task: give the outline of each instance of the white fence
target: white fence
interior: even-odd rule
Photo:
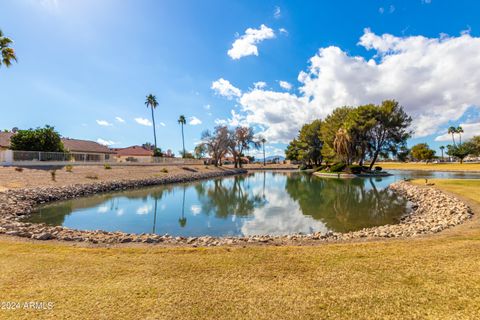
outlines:
[[[180,165],[186,165],[203,164],[203,160],[176,158],[150,157],[129,157],[121,160],[114,155],[116,154],[88,153],[73,152],[69,153],[55,152],[18,151],[8,150],[0,150],[0,165],[33,165],[37,166],[48,165],[65,165],[69,164],[73,165],[90,164],[119,164],[133,165],[137,164]]]

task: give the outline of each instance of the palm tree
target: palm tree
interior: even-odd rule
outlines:
[[[14,42],[9,38],[4,36],[3,32],[0,29],[0,53],[1,51],[0,68],[3,63],[6,67],[10,67],[12,63],[12,61],[17,61],[16,55],[14,49],[9,46]]]
[[[440,146],[440,148],[442,156],[442,161],[444,161],[444,152],[445,146]]]
[[[465,132],[464,131],[462,127],[460,126],[459,125],[456,129],[456,133],[460,134],[459,135],[459,142],[460,146],[462,144],[461,139],[461,134]]]
[[[266,140],[267,139],[263,138],[261,140],[263,147],[263,165],[266,166],[265,151],[265,144]]]
[[[185,193],[186,189],[184,186],[183,191],[183,196],[182,207],[182,211],[181,218],[178,219],[179,224],[182,228],[186,226],[187,220],[187,219],[184,214],[185,204]]]
[[[184,132],[183,127],[186,123],[186,119],[184,115],[180,115],[178,122],[181,126],[182,136],[183,152],[183,158],[185,158],[185,151],[184,136]]]
[[[457,128],[453,127],[455,126],[450,126],[448,129],[448,134],[451,134],[452,136],[453,143],[454,147],[456,145],[455,141],[454,134],[457,133]]]
[[[349,165],[350,163],[350,145],[351,141],[350,136],[346,130],[342,128],[340,128],[336,133],[333,145],[335,151],[337,155],[345,161],[345,164]]]
[[[156,130],[155,126],[154,111],[158,105],[158,103],[155,96],[153,94],[149,94],[146,98],[145,105],[148,107],[146,108],[151,108],[152,113],[152,117],[154,136],[154,152],[158,151],[157,150]]]

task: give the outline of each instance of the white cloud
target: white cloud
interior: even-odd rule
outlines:
[[[233,60],[239,59],[245,56],[253,55],[258,56],[258,49],[256,45],[262,41],[268,39],[274,38],[275,36],[274,30],[262,24],[259,29],[248,28],[242,36],[233,42],[231,50],[230,48],[227,53]]]
[[[192,126],[199,125],[203,122],[201,120],[194,116],[190,116],[192,117],[189,117],[189,125],[194,125]]]
[[[389,8],[389,13],[393,13],[395,10],[395,6],[394,5],[390,5]]]
[[[116,144],[117,143],[111,140],[107,140],[100,138],[98,138],[97,141],[97,143],[102,144],[100,145],[108,146]]]
[[[153,207],[152,205],[145,205],[141,207],[140,207],[136,210],[136,214],[140,215],[144,215],[150,213],[148,212],[152,211]]]
[[[206,110],[210,110],[211,109],[211,105],[209,104],[205,105],[204,106],[205,111]]]
[[[116,118],[115,116],[116,121],[120,123],[125,123],[125,120],[122,118],[117,116]]]
[[[109,121],[103,120],[96,120],[96,123],[101,126],[113,126],[113,124],[108,122]]]
[[[233,86],[229,81],[222,78],[221,78],[213,82],[212,81],[211,89],[217,94],[229,98],[227,99],[232,99],[233,97],[237,97],[241,96],[241,90]]]
[[[167,125],[163,122],[158,123],[163,127],[164,127]]]
[[[431,0],[422,0],[422,3],[425,4],[429,4],[433,1]]]
[[[198,205],[192,205],[190,209],[190,211],[191,211],[193,215],[197,215],[201,213],[201,207]]]
[[[476,122],[478,123],[464,123],[460,124],[464,131],[461,136],[462,138],[462,142],[470,139],[474,136],[479,135],[480,131],[480,122]],[[452,142],[452,138],[451,134],[446,133],[437,137],[436,136],[435,141],[446,142],[444,141]],[[455,140],[458,144],[459,139],[459,135],[455,133]]]
[[[284,28],[280,28],[279,31],[280,33],[288,35],[288,31]]]
[[[134,119],[135,121],[136,122],[141,125],[146,126],[152,126],[152,122],[148,119],[139,117]]]
[[[276,6],[274,10],[274,14],[273,14],[275,19],[277,19],[281,18],[281,10],[279,6]]]
[[[385,10],[384,9],[383,7],[380,7],[378,10],[379,13],[382,14],[383,14]]]
[[[265,88],[267,84],[265,84],[267,83],[263,81],[259,81],[254,83],[254,88],[257,89],[261,89]]]
[[[480,50],[480,38],[465,34],[455,37],[441,36],[434,38],[419,36],[398,37],[389,34],[377,35],[366,28],[358,44],[373,52],[374,58],[368,60],[360,56],[352,56],[338,47],[334,46],[321,48],[311,59],[308,69],[299,73],[298,80],[301,84],[299,95],[283,92],[264,90],[255,90],[244,93],[239,99],[241,112],[239,121],[258,125],[264,128],[264,136],[271,142],[287,142],[292,139],[303,124],[317,118],[323,118],[336,108],[345,105],[357,105],[369,103],[378,103],[386,99],[396,99],[414,119],[413,126],[417,137],[435,134],[444,129],[448,122],[458,120],[470,106],[480,106],[480,60],[477,55]]]
[[[244,116],[240,114],[235,112],[235,110],[231,110],[231,113],[232,117],[228,119],[215,119],[215,124],[225,126],[225,125],[233,127],[242,126],[247,126],[248,124],[245,120]]]
[[[292,89],[292,85],[289,83],[285,81],[279,81],[279,83],[280,87],[286,90],[290,90]]]

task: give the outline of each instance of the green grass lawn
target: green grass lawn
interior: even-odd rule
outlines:
[[[55,318],[110,319],[114,318],[181,319],[187,318],[206,319],[314,319],[350,318],[359,319],[373,318],[380,319],[419,318],[442,319],[476,319],[480,313],[480,223],[476,220],[434,236],[420,239],[362,243],[321,245],[314,247],[265,247],[192,249],[147,247],[139,248],[84,248],[48,243],[27,243],[0,238],[0,283],[1,301],[51,301],[56,304],[52,311],[0,311],[0,318]],[[434,180],[436,186],[451,192],[458,192],[474,202],[476,213],[480,207],[480,181]]]

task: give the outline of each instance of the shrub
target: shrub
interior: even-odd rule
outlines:
[[[166,168],[162,168],[160,171],[163,173],[168,173],[168,170]]]
[[[73,166],[71,165],[67,165],[65,168],[66,172],[71,172],[69,173],[73,172]]]
[[[51,170],[50,172],[51,176],[51,180],[54,181],[56,181],[56,170]]]
[[[375,166],[374,170],[375,168],[375,171],[382,171],[382,167],[378,166]]]
[[[88,179],[97,180],[99,179],[98,175],[92,174],[88,175],[85,177]]]
[[[308,169],[308,166],[305,164],[301,164],[299,168],[300,170],[304,170]]]
[[[104,164],[104,168],[105,170],[109,170],[113,168],[108,164]]]
[[[16,166],[15,171],[19,172],[23,172],[23,168],[19,167],[17,167]]]
[[[342,162],[338,162],[340,163],[336,163],[331,166],[330,169],[331,172],[341,172],[346,168],[346,164]]]
[[[325,165],[321,165],[315,168],[316,173],[317,171],[321,171],[325,169],[327,167]]]
[[[349,166],[349,171],[353,174],[361,174],[363,170],[363,167],[359,165],[353,165]]]

